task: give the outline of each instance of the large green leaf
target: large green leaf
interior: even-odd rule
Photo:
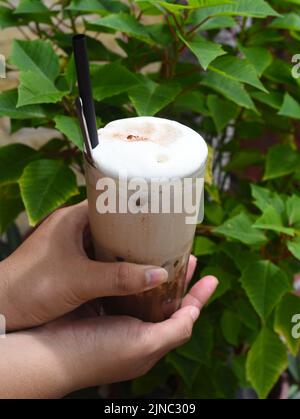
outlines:
[[[268,16],[279,16],[279,13],[274,10],[268,3],[263,0],[238,0],[231,4],[208,7],[204,9],[200,9],[196,11],[193,15],[191,19],[194,22],[200,22],[210,16],[223,15],[242,16],[249,17],[264,18]]]
[[[144,82],[129,90],[129,95],[130,99],[139,116],[146,115],[150,116],[154,115],[166,106],[173,101],[180,91],[180,86],[176,84],[164,84],[160,85],[147,78],[144,78]]]
[[[139,83],[139,79],[125,67],[120,64],[116,63],[104,65],[95,68],[92,73],[93,95],[96,100],[100,101],[105,98],[113,96],[122,93],[126,92],[132,87]]]
[[[208,41],[201,37],[193,38],[193,40],[189,41],[180,36],[181,39],[193,53],[194,53],[202,67],[206,70],[210,63],[218,57],[222,55],[226,54],[221,45]]]
[[[71,117],[62,115],[59,115],[54,118],[56,128],[59,130],[71,141],[81,150],[83,150],[83,140],[80,127],[78,122],[77,119],[75,119]]]
[[[221,74],[209,72],[201,82],[201,84],[210,88],[220,93],[225,97],[237,104],[246,108],[255,110],[255,106],[251,98],[248,93],[244,88],[242,84],[238,81],[229,79]]]
[[[274,206],[270,205],[264,209],[263,213],[256,221],[253,226],[256,228],[262,229],[271,230],[288,235],[294,236],[295,230],[292,228],[284,226],[284,221],[282,215]]]
[[[266,160],[266,164],[264,176],[264,180],[273,179],[279,177],[285,176],[294,172],[298,168],[299,164],[299,154],[289,146],[285,144],[279,144],[270,148],[268,152]]]
[[[19,94],[18,98],[17,107],[19,107],[33,104],[50,103],[55,103],[62,99],[62,98],[67,92],[62,91],[57,89],[53,83],[47,77],[41,73],[35,73],[32,71],[28,71],[24,72],[21,72],[20,77]]]
[[[39,105],[29,105],[21,107],[17,107],[18,94],[16,89],[0,93],[0,116],[4,116],[9,117],[15,119],[25,119],[42,118],[46,117],[45,110]]]
[[[232,311],[228,310],[225,310],[222,315],[220,324],[222,332],[224,337],[228,343],[235,346],[238,345],[238,339],[241,326],[241,322],[237,314]]]
[[[278,29],[282,29],[298,31],[300,30],[300,18],[299,14],[294,13],[290,13],[284,14],[280,17],[277,18],[273,20],[269,26],[270,27]]]
[[[295,237],[294,239],[287,241],[286,246],[287,244],[288,249],[291,253],[296,259],[300,260],[300,237]]]
[[[238,111],[238,107],[233,103],[222,99],[215,95],[208,95],[207,100],[207,104],[211,114],[213,120],[218,132],[221,132],[229,123],[232,120],[237,116]]]
[[[189,110],[196,113],[200,113],[202,115],[210,115],[210,113],[206,106],[206,99],[205,95],[198,90],[192,90],[194,91],[189,91],[181,94],[177,96],[174,105],[177,108],[184,111]]]
[[[265,93],[260,91],[253,91],[250,93],[251,97],[264,104],[274,109],[279,110],[283,101],[283,98],[282,93],[273,91],[269,93]]]
[[[16,143],[0,147],[0,184],[12,183],[17,181],[21,175],[26,165],[36,158],[38,154],[35,150],[25,145]]]
[[[19,181],[22,197],[28,216],[30,224],[34,225],[44,217],[61,205],[65,203],[70,197],[78,193],[75,175],[72,171],[64,162],[57,160],[40,159],[27,165]]]
[[[217,227],[212,230],[216,233],[221,234],[229,238],[235,239],[245,244],[250,245],[260,245],[266,242],[266,238],[264,234],[260,231],[254,228],[252,219],[245,213],[243,212],[229,219],[223,224]]]
[[[39,14],[50,13],[49,9],[44,5],[42,1],[32,0],[20,0],[19,4],[18,5],[14,11],[15,14]]]
[[[288,198],[286,202],[286,209],[288,220],[288,224],[292,226],[297,226],[300,222],[300,196],[294,194]]]
[[[285,116],[296,119],[300,119],[300,104],[291,96],[287,93],[285,93],[284,99],[281,107],[278,113],[280,115]]]
[[[291,289],[291,287],[286,276],[285,272],[269,261],[265,261],[261,260],[248,265],[243,271],[240,280],[243,287],[251,303],[261,318],[266,319],[270,314],[283,295]]]
[[[253,184],[251,184],[251,192],[252,196],[254,199],[254,204],[263,212],[267,207],[272,206],[276,209],[276,211],[282,215],[285,210],[285,204],[283,200],[279,194],[266,188]]]
[[[259,77],[263,74],[264,70],[271,64],[272,60],[272,55],[268,49],[267,48],[257,47],[246,47],[242,45],[239,45],[239,48],[243,54],[244,54],[248,61],[252,64],[256,71]]]
[[[195,237],[193,249],[193,254],[197,257],[205,255],[212,254],[215,252],[217,246],[216,245],[213,241],[205,237],[201,236],[196,236],[198,237]]]
[[[293,318],[295,315],[300,314],[300,297],[294,294],[288,293],[290,294],[285,295],[278,306],[277,305],[275,320],[275,328],[276,332],[282,336],[286,342],[290,350],[295,357],[300,349],[300,338],[293,336],[293,326],[294,328]]]
[[[139,21],[135,19],[135,17],[129,14],[121,12],[116,14],[111,14],[97,20],[93,21],[93,25],[101,27],[109,28],[119,32],[119,31],[124,33],[134,38],[139,39],[148,43],[153,43],[152,39],[147,31],[146,27],[142,25]]]
[[[244,59],[243,60],[236,57],[230,56],[224,56],[226,57],[221,57],[215,60],[209,67],[211,70],[216,72],[230,79],[245,83],[257,88],[267,93],[267,91],[263,85],[260,81],[257,75],[256,71],[254,67],[248,60]]]
[[[17,184],[10,184],[8,185],[4,185],[0,186],[0,203],[1,201],[0,210],[0,234],[4,232],[7,228],[14,220],[24,208],[22,200],[20,194],[19,188]]]
[[[10,8],[0,6],[0,28],[3,29],[9,27],[16,26],[18,25],[18,21],[16,16],[13,14],[13,10]]]
[[[219,282],[219,285],[207,304],[208,305],[212,304],[214,301],[218,299],[228,291],[229,291],[235,278],[235,276],[231,274],[224,270],[224,268],[220,266],[213,266],[207,265],[201,272],[201,277],[207,276],[208,275],[212,275],[218,278]]]
[[[104,2],[100,0],[72,0],[68,6],[65,8],[68,10],[87,13],[89,12],[92,13],[100,13],[100,14],[106,11],[106,9],[104,5]]]
[[[187,388],[191,388],[193,385],[200,368],[200,364],[198,364],[184,357],[173,351],[166,356],[166,362],[172,365],[179,375],[183,380]]]
[[[50,41],[36,40],[27,41],[15,40],[13,43],[11,55],[10,59],[13,64],[18,67],[19,70],[24,71],[30,71],[37,75],[41,74],[53,82],[59,73],[59,62],[58,55],[54,51]]]
[[[287,366],[287,355],[285,346],[274,332],[265,327],[261,331],[253,345],[248,353],[246,365],[247,377],[258,394],[260,398],[265,398],[276,383],[280,376]]]

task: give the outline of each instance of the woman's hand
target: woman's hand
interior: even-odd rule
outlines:
[[[194,285],[184,299],[181,308],[173,314],[171,318],[160,323],[147,323],[128,316],[95,316],[92,305],[87,305],[47,325],[23,332],[13,333],[3,340],[5,345],[0,345],[0,397],[14,397],[18,398],[37,397],[61,397],[70,392],[87,387],[131,379],[144,374],[166,353],[172,349],[185,343],[191,336],[193,325],[199,315],[200,310],[213,293],[217,285],[217,279],[208,275]],[[191,258],[188,273],[187,281],[191,279],[196,263],[195,258]],[[2,366],[1,361],[5,356],[5,361]]]
[[[8,330],[18,330],[44,324],[74,310],[86,302],[99,297],[133,294],[155,287],[167,280],[167,271],[160,267],[148,266],[126,263],[104,263],[93,261],[88,258],[84,249],[84,240],[88,234],[88,220],[87,201],[71,207],[57,210],[43,222],[25,242],[8,258],[0,263],[0,312],[5,315]]]

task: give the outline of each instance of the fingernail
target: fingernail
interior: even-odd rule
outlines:
[[[145,278],[146,286],[149,287],[153,287],[163,283],[167,281],[168,277],[168,273],[165,269],[161,268],[154,268],[152,269],[148,269],[145,273]]]
[[[190,309],[190,314],[194,321],[196,321],[199,316],[200,312],[199,308],[195,307],[197,306],[192,306]]]
[[[196,257],[195,256],[191,254],[190,257],[191,261],[192,261],[196,264],[197,264],[197,260],[198,261]]]

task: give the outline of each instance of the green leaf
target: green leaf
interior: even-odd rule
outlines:
[[[231,4],[222,5],[218,6],[207,7],[203,10],[199,9],[198,11],[194,13],[192,17],[194,21],[199,22],[210,16],[222,15],[241,16],[249,17],[264,18],[268,16],[279,16],[279,13],[274,10],[268,3],[262,0],[239,0]]]
[[[198,363],[202,363],[206,365],[210,363],[213,346],[213,328],[210,322],[205,316],[201,316],[194,326],[192,338],[185,344],[177,349],[176,352],[180,355],[186,358]]]
[[[109,28],[119,32],[122,32],[134,38],[136,38],[148,43],[152,44],[153,42],[147,31],[146,27],[141,24],[135,17],[129,14],[121,12],[117,14],[111,14],[97,20],[93,21],[93,25],[103,27]]]
[[[251,303],[261,318],[265,320],[270,314],[281,298],[286,292],[290,291],[291,287],[286,276],[285,272],[280,269],[270,261],[257,261],[247,266],[243,271],[240,280],[243,287]]]
[[[291,227],[300,223],[300,196],[294,194],[288,198],[286,202],[286,210],[288,219],[288,223]]]
[[[17,181],[21,175],[26,165],[36,158],[38,154],[35,150],[25,145],[16,143],[0,147],[0,184],[13,183]]]
[[[233,312],[229,310],[225,310],[222,315],[220,324],[222,332],[224,337],[227,341],[230,344],[235,346],[238,345],[238,338],[241,326],[241,323],[238,316]]]
[[[17,7],[14,11],[15,14],[37,14],[50,13],[49,9],[44,5],[42,1],[36,0],[20,0],[20,1]]]
[[[266,164],[265,171],[263,179],[267,180],[285,176],[292,173],[296,170],[299,165],[299,154],[289,146],[285,144],[277,144],[269,149],[266,160]]]
[[[246,47],[242,45],[239,45],[239,48],[246,58],[253,66],[255,69],[258,76],[261,77],[261,76],[266,68],[272,63],[272,55],[268,49],[267,48],[259,47]]]
[[[53,82],[59,74],[59,61],[58,57],[49,41],[39,40],[24,41],[16,40],[13,43],[11,55],[10,59],[11,63],[18,67],[19,70],[27,72],[27,71],[31,71],[37,76],[41,75],[47,78]]]
[[[71,196],[78,193],[75,176],[71,169],[63,162],[58,160],[54,160],[40,159],[27,165],[19,181],[22,197],[29,219],[30,224],[34,225],[44,217],[61,205],[65,203]]]
[[[253,222],[249,215],[243,212],[229,219],[222,225],[213,229],[214,233],[218,233],[230,238],[240,241],[245,244],[250,245],[260,245],[266,242],[266,238],[264,234],[253,227]]]
[[[106,11],[107,11],[102,1],[98,0],[72,0],[70,4],[65,9],[69,10],[87,13],[100,13],[100,14]]]
[[[6,91],[0,93],[0,116],[4,116],[9,117],[15,119],[26,119],[43,118],[47,116],[43,108],[39,105],[30,105],[21,107],[17,107],[18,94],[16,89],[12,90]]]
[[[267,207],[272,206],[282,215],[285,210],[285,205],[283,200],[280,196],[280,195],[266,188],[264,188],[254,184],[251,184],[251,191],[252,197],[255,199],[254,204],[263,212]]]
[[[187,388],[191,388],[193,385],[197,375],[200,368],[200,364],[196,364],[196,363],[186,358],[181,356],[177,353],[173,351],[166,356],[166,362],[173,366],[179,375],[183,380]]]
[[[56,125],[54,126],[60,131],[81,150],[83,150],[83,140],[80,127],[78,122],[77,119],[75,119],[71,117],[62,115],[57,115],[54,119]]]
[[[0,210],[0,234],[6,231],[6,230],[24,208],[22,200],[20,196],[20,192],[17,184],[11,184],[5,185],[0,186],[0,203],[1,201]]]
[[[13,10],[9,8],[0,6],[0,28],[3,29],[10,27],[16,26],[18,25],[18,21],[16,17],[13,13]]]
[[[266,71],[265,69],[264,76],[274,82],[279,83],[285,83],[289,85],[294,87],[297,86],[295,80],[292,76],[292,72],[289,64],[286,62],[282,60],[277,58],[273,58],[273,60],[269,67],[267,67]]]
[[[288,293],[290,294],[285,295],[278,306],[277,306],[275,318],[275,329],[277,333],[283,337],[289,349],[295,357],[300,349],[300,338],[293,337],[293,326],[294,328],[293,318],[295,315],[300,314],[300,297],[294,294]]]
[[[246,167],[256,165],[262,163],[264,160],[264,156],[259,152],[255,150],[240,150],[235,153],[229,162],[225,167],[226,172],[227,171],[244,171]]]
[[[287,243],[286,244],[288,249],[291,253],[296,259],[300,260],[300,237],[297,237],[292,240],[287,241]]]
[[[139,83],[139,79],[125,67],[120,64],[115,63],[105,65],[96,67],[92,72],[93,95],[96,100],[100,101],[105,98],[113,96],[122,93],[127,92],[131,88]]]
[[[208,107],[211,113],[214,122],[218,132],[221,132],[228,124],[231,120],[235,119],[238,113],[238,107],[233,103],[222,99],[215,95],[208,95],[207,100]]]
[[[280,115],[285,116],[296,119],[300,119],[300,104],[291,96],[287,93],[285,93],[283,102],[281,107],[278,113]]]
[[[208,41],[201,37],[193,38],[193,41],[188,41],[179,35],[180,38],[193,53],[194,53],[202,67],[206,70],[210,63],[216,58],[222,55],[226,54],[221,45]]]
[[[254,91],[250,93],[252,98],[253,98],[262,103],[265,104],[274,109],[279,110],[281,106],[283,99],[283,95],[279,92],[274,92],[266,93],[259,91]]]
[[[228,16],[216,16],[211,18],[206,21],[200,26],[198,31],[200,32],[204,31],[211,30],[226,28],[231,28],[236,27],[237,23],[232,17]]]
[[[282,14],[282,16],[277,18],[273,20],[269,26],[270,27],[278,29],[281,29],[299,31],[300,29],[300,17],[298,14],[290,12],[292,13]]]
[[[247,377],[258,394],[261,399],[265,398],[276,383],[280,376],[287,366],[287,355],[285,346],[274,332],[265,327],[261,331],[253,345],[248,353],[246,365]]]
[[[249,109],[256,110],[255,106],[251,98],[248,93],[244,88],[242,84],[237,81],[229,79],[222,75],[217,73],[209,72],[201,82],[201,84],[210,88],[220,93],[225,97],[237,104],[244,107]]]
[[[180,86],[176,84],[164,84],[160,85],[145,77],[143,82],[129,90],[129,95],[130,99],[139,116],[146,115],[150,116],[154,115],[166,106],[173,101],[180,91]]]
[[[20,76],[19,95],[17,105],[17,107],[34,104],[47,103],[55,103],[62,99],[63,96],[67,93],[57,89],[53,83],[46,77],[41,73],[35,73],[31,71],[21,72]]]
[[[255,69],[251,63],[248,60],[244,59],[243,60],[237,57],[229,56],[225,56],[217,59],[209,66],[210,70],[214,71],[229,79],[245,83],[265,92],[267,91],[260,81],[258,77]]]
[[[277,210],[277,209],[270,205],[266,208],[264,209],[263,213],[256,221],[253,226],[256,228],[276,231],[277,232],[286,234],[292,236],[294,236],[295,232],[294,228],[284,227],[283,219],[281,215]]]
[[[174,106],[179,108],[183,110],[183,111],[187,110],[191,110],[192,112],[199,113],[203,115],[210,115],[210,113],[206,106],[206,99],[205,95],[200,92],[196,90],[194,91],[189,91],[185,93],[178,95],[174,103]]]
[[[193,254],[197,257],[214,253],[217,246],[216,245],[213,241],[205,237],[201,236],[197,236],[194,241]]]

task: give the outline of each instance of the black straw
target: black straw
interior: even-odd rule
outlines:
[[[79,97],[77,98],[76,99],[76,108],[77,114],[80,124],[85,146],[85,150],[86,156],[89,162],[93,162],[92,155],[92,149],[86,122],[85,117],[83,111],[82,101],[80,97]]]
[[[82,101],[83,111],[86,122],[87,127],[92,148],[95,148],[98,144],[98,135],[97,131],[95,110],[94,105],[91,86],[88,57],[87,58],[86,38],[84,34],[78,34],[73,37],[73,48],[76,68],[77,74],[78,85],[80,97]]]

